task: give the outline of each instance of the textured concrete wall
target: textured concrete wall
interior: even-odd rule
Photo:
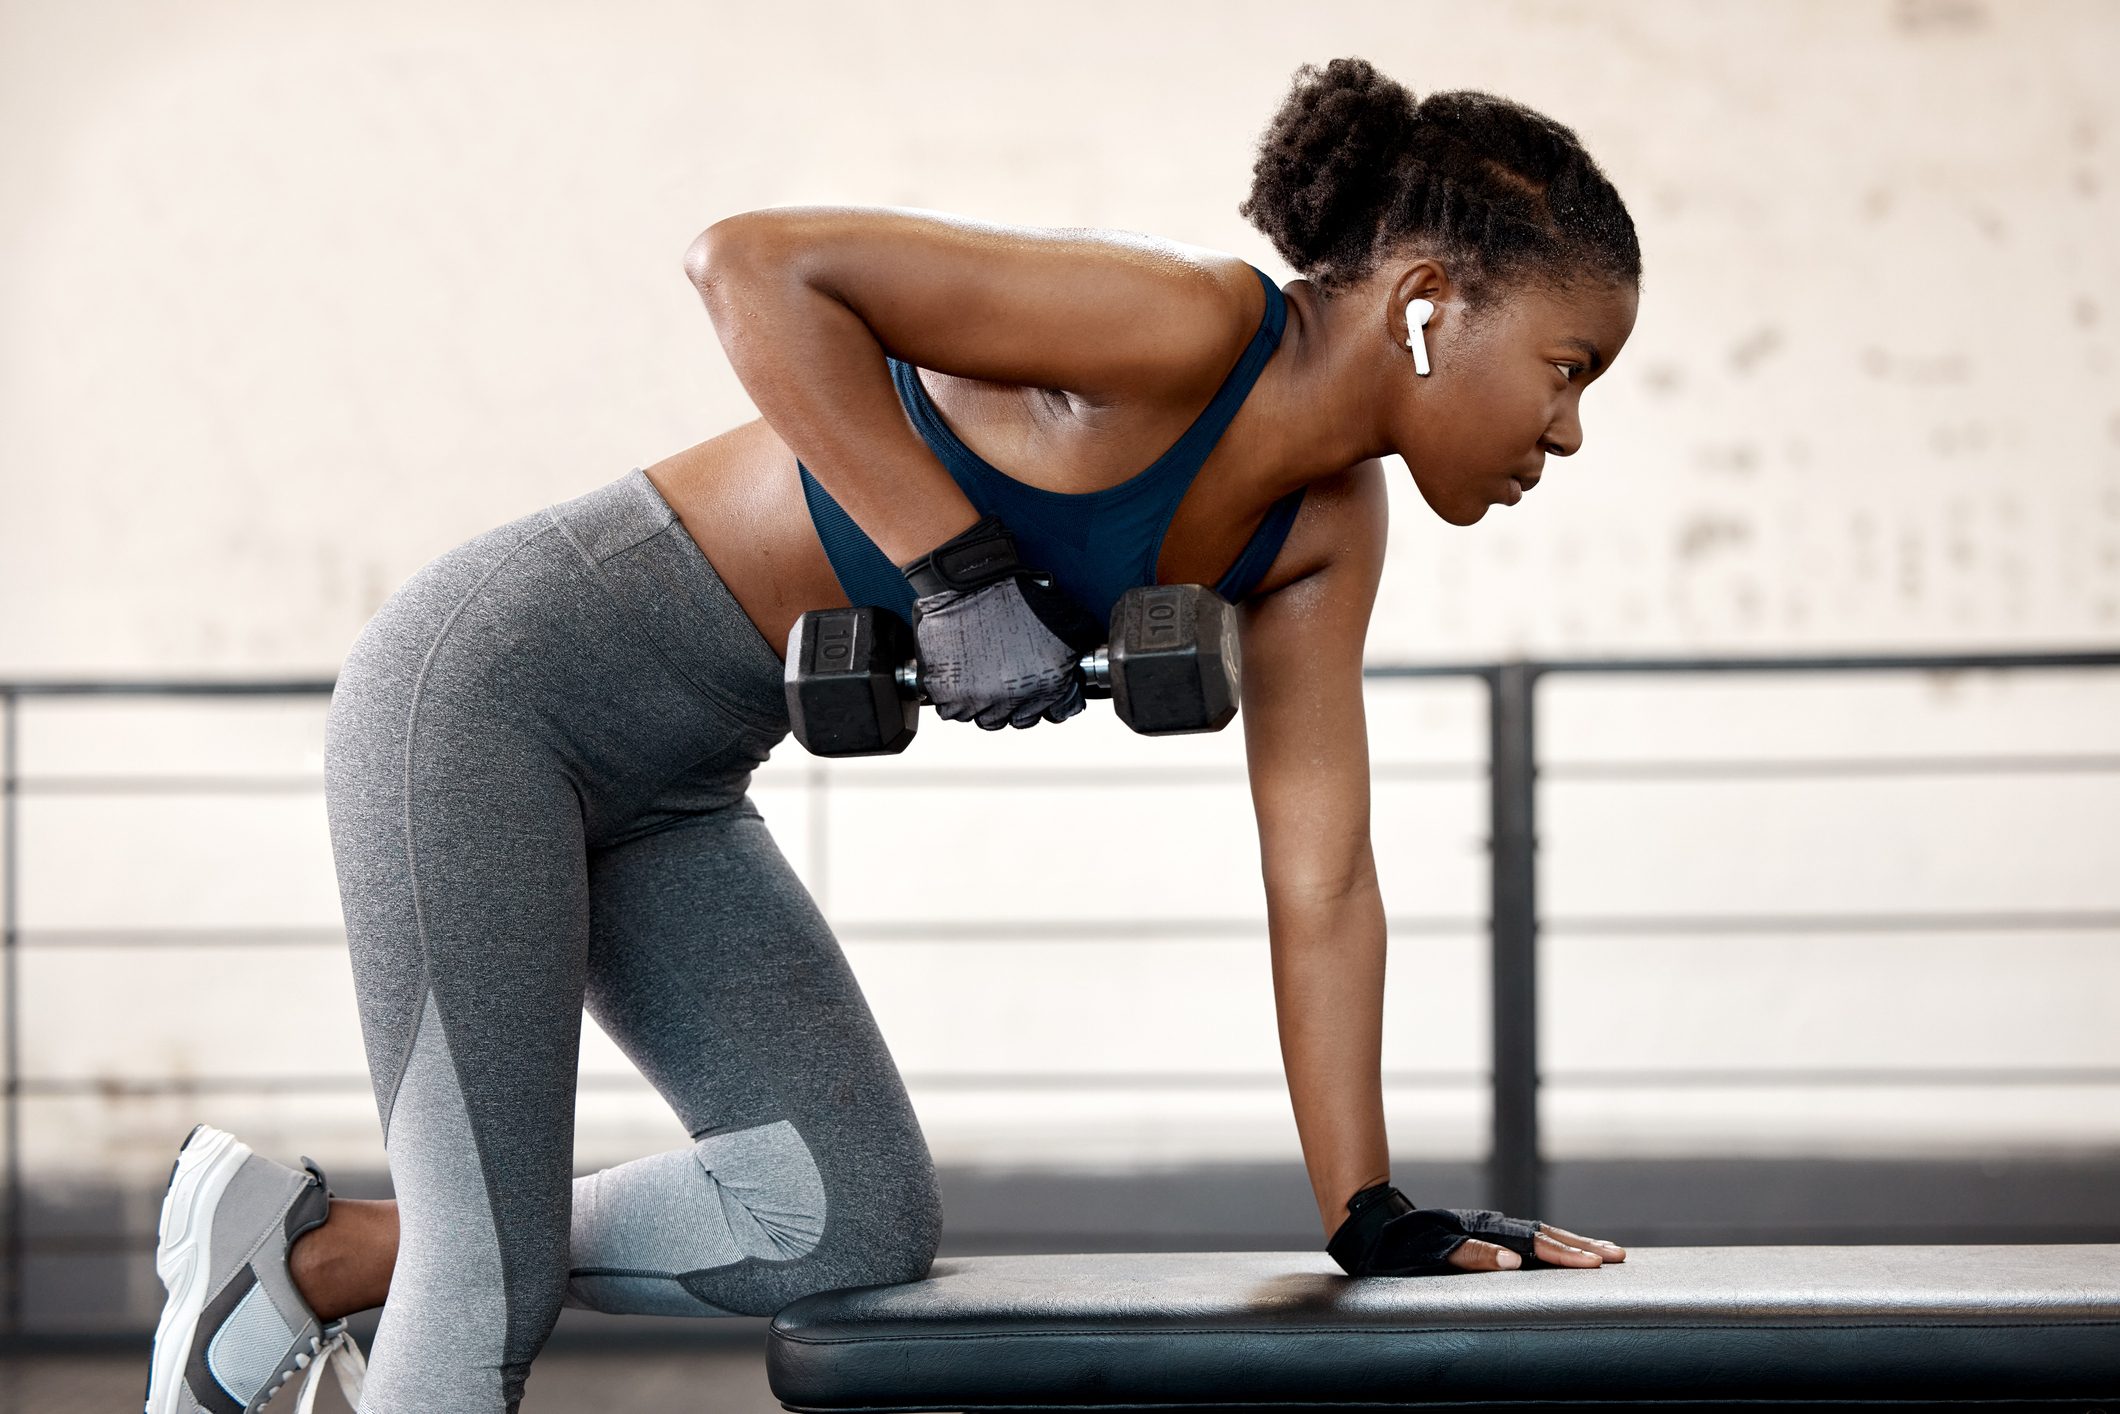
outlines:
[[[476,530],[713,434],[749,412],[678,264],[692,233],[732,210],[806,200],[919,204],[1004,220],[1130,227],[1230,250],[1286,277],[1271,249],[1236,216],[1253,140],[1297,62],[1359,52],[1418,89],[1480,85],[1517,96],[1576,125],[1636,211],[1648,269],[1641,324],[1625,359],[1586,400],[1588,446],[1529,502],[1461,530],[1437,522],[1401,483],[1376,651],[1384,656],[1700,646],[2054,642],[2120,632],[2120,243],[2110,236],[2120,192],[2120,8],[2089,3],[1652,3],[1071,5],[1064,13],[973,4],[736,6],[629,2],[292,9],[283,5],[13,4],[0,13],[0,448],[0,668],[329,668],[381,595],[430,555]]]

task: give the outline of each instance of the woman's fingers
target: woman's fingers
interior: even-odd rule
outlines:
[[[1571,1236],[1541,1224],[1535,1239],[1534,1251],[1540,1260],[1557,1265],[1577,1267],[1592,1267],[1601,1265],[1604,1259],[1597,1251],[1574,1245],[1582,1239],[1566,1240]]]
[[[1476,1238],[1468,1238],[1451,1253],[1448,1259],[1451,1264],[1465,1270],[1476,1271],[1505,1270],[1520,1266],[1520,1258],[1512,1251]]]
[[[1599,1239],[1588,1239],[1566,1230],[1540,1223],[1540,1236],[1549,1235],[1560,1242],[1575,1248],[1596,1253],[1605,1261],[1623,1261],[1626,1254],[1621,1246]]]
[[[1608,1261],[1616,1262],[1625,1260],[1625,1249],[1602,1239],[1592,1239],[1540,1222],[1535,1238],[1534,1253],[1540,1261],[1554,1265],[1576,1267],[1597,1267]],[[1450,1262],[1461,1269],[1474,1271],[1507,1270],[1521,1267],[1521,1259],[1511,1250],[1477,1238],[1468,1238],[1449,1257]]]

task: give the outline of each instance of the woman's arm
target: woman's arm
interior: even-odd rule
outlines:
[[[885,353],[953,376],[1067,391],[1093,402],[1167,399],[1203,402],[1254,331],[1263,295],[1245,262],[1219,253],[1123,233],[1002,226],[906,209],[807,206],[758,210],[720,220],[700,235],[684,259],[734,369],[765,420],[894,563],[907,563],[974,523],[979,514],[907,420],[888,375]]]
[[[1320,569],[1242,608],[1241,715],[1267,895],[1272,969],[1281,1050],[1301,1144],[1326,1236],[1346,1217],[1345,1199],[1389,1174],[1381,1094],[1381,1035],[1386,933],[1369,828],[1369,769],[1361,679],[1363,646],[1383,564],[1387,508],[1382,466],[1371,460],[1311,489],[1332,528],[1329,557]]]

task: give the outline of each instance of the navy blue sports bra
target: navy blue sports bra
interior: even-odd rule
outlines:
[[[1242,404],[1278,344],[1285,322],[1285,298],[1270,278],[1253,267],[1267,295],[1261,326],[1213,398],[1176,443],[1146,469],[1118,485],[1089,493],[1059,493],[1019,482],[985,462],[950,430],[929,397],[914,366],[894,358],[888,360],[900,401],[920,434],[981,514],[997,514],[1012,531],[1025,564],[1045,571],[1101,623],[1125,588],[1153,583],[1157,560],[1170,521],[1200,467]],[[901,572],[798,460],[804,494],[814,526],[850,604],[887,607],[912,622],[914,594]],[[1306,488],[1299,488],[1272,505],[1248,544],[1213,589],[1232,604],[1249,594],[1270,567],[1294,522]]]

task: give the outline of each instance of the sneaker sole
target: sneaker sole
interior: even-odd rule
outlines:
[[[198,1319],[208,1298],[211,1275],[207,1245],[211,1233],[210,1216],[233,1176],[252,1153],[249,1147],[225,1132],[200,1124],[188,1136],[175,1161],[159,1215],[156,1270],[168,1294],[155,1334],[151,1372],[143,1414],[178,1414],[184,1369],[193,1343]]]

